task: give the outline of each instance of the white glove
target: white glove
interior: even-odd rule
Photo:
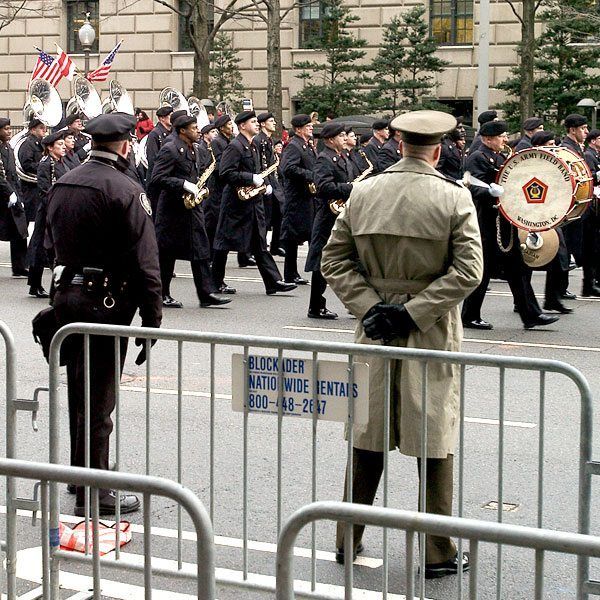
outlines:
[[[92,145],[91,140],[87,142],[82,148],[86,153],[89,153],[91,150]]]
[[[504,191],[503,187],[495,183],[491,183],[489,192],[491,196],[497,198],[503,195]]]
[[[272,194],[273,190],[272,186],[269,183],[266,188],[265,195],[268,196]]]
[[[600,198],[600,186],[595,186],[593,189],[593,196],[596,198]]]
[[[199,195],[199,189],[197,185],[195,183],[187,181],[184,181],[183,187],[185,191],[186,191],[195,196]]]
[[[253,184],[254,186],[259,187],[263,185],[264,183],[264,178],[259,175],[255,174],[253,174],[252,178]]]
[[[13,192],[9,197],[8,206],[10,208],[16,205],[18,201],[18,197],[17,197],[16,193]]]

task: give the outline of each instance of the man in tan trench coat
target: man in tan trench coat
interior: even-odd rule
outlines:
[[[434,170],[440,155],[442,135],[456,127],[455,117],[435,111],[416,111],[395,118],[391,125],[402,132],[403,159],[379,175],[355,185],[344,211],[338,218],[322,256],[322,271],[328,283],[350,312],[357,317],[356,342],[373,344],[376,339],[393,346],[459,351],[463,334],[458,304],[480,284],[483,268],[482,249],[476,214],[470,193]],[[422,365],[414,361],[393,361],[391,368],[390,440],[384,444],[384,361],[370,358],[369,419],[367,425],[354,425],[353,501],[372,505],[383,469],[383,452],[398,447],[401,453],[416,457],[420,465]],[[453,457],[459,423],[458,370],[452,365],[429,363],[427,373],[427,478],[426,511],[451,515],[453,494]],[[458,558],[455,544],[449,538],[428,536],[426,544],[426,578],[432,578],[457,573],[459,562],[468,570],[468,555]],[[336,559],[344,561],[344,524],[338,527]],[[354,526],[354,556],[362,550],[361,538],[365,526]]]

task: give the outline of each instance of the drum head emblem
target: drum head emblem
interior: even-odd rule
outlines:
[[[527,203],[532,204],[541,204],[545,202],[548,189],[548,185],[536,178],[533,178],[522,187]]]

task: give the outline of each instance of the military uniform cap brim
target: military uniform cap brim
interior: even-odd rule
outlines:
[[[86,125],[85,132],[92,136],[92,139],[97,142],[109,142],[125,140],[129,138],[135,127],[136,121],[135,116],[123,113],[111,113],[109,114],[102,114],[89,121]]]
[[[216,128],[218,128],[222,127],[232,120],[231,119],[229,115],[223,114],[214,121],[214,124]]]
[[[243,123],[251,119],[256,117],[256,115],[255,111],[244,111],[240,113],[235,117],[234,122],[238,125]]]
[[[402,133],[402,140],[406,143],[414,145],[434,145],[439,143],[442,136],[456,128],[457,124],[456,118],[449,114],[440,111],[426,110],[407,112],[392,119],[391,126]]]

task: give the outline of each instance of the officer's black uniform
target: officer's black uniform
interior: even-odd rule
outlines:
[[[97,157],[92,150],[90,161],[63,176],[53,187],[49,194],[46,247],[52,249],[57,265],[64,267],[61,276],[56,268],[57,288],[52,302],[59,326],[78,321],[124,325],[129,326],[138,308],[144,327],[159,327],[162,319],[162,299],[157,245],[148,202],[144,190],[123,174],[128,162],[112,152],[104,151]],[[90,467],[108,470],[109,436],[112,430],[111,414],[115,405],[115,372],[114,339],[93,335],[90,339]],[[78,335],[69,341],[66,354],[71,438],[72,464],[85,467],[84,390],[84,356],[82,339]],[[99,115],[88,123],[87,128],[94,136],[96,144],[127,138],[136,124],[132,115]],[[116,501],[114,495],[104,489],[100,503],[101,514],[109,514]],[[136,496],[125,496],[121,501],[121,512],[130,512],[140,506]],[[78,487],[76,514],[83,514],[83,488]],[[125,359],[127,340],[121,339],[121,370]]]
[[[364,147],[363,149],[370,161],[373,165],[373,174],[379,173],[383,170],[381,167],[379,160],[380,160],[380,154],[383,144],[378,139],[373,136],[369,141]]]
[[[27,251],[27,263],[29,268],[28,285],[30,286],[29,295],[44,298],[49,296],[42,286],[42,279],[44,267],[50,267],[51,263],[44,247],[48,200],[48,195],[54,183],[70,170],[63,160],[57,160],[46,154],[39,163],[37,174],[37,182],[40,199],[36,216],[34,230]],[[48,138],[56,136],[51,134]]]
[[[289,282],[294,282],[300,279],[297,267],[298,246],[311,239],[312,224],[314,217],[314,196],[309,189],[309,184],[314,182],[314,176],[313,172],[316,159],[315,151],[311,145],[298,136],[294,136],[283,150],[281,161],[281,171],[283,179],[284,203],[281,235],[285,251],[284,272],[284,281]]]
[[[402,155],[399,146],[399,141],[391,137],[383,145],[380,150],[378,156],[378,165],[380,172],[397,163],[402,157]]]
[[[595,196],[581,218],[582,224],[582,248],[583,285],[582,296],[600,296],[600,200]],[[592,174],[595,188],[600,185],[600,153],[589,147],[585,152],[585,160]]]
[[[326,309],[326,301],[324,294],[327,284],[320,270],[322,250],[329,239],[337,215],[332,212],[329,206],[329,200],[348,200],[353,185],[349,182],[352,174],[351,167],[345,158],[329,147],[325,147],[323,151],[317,157],[314,170],[315,182],[317,186],[316,211],[309,250],[304,271],[312,272],[310,302],[308,312],[308,316],[312,318],[337,318],[336,314]]]
[[[446,137],[442,142],[440,159],[436,167],[436,169],[448,178],[456,181],[462,179],[464,173],[463,170],[463,156],[462,152],[455,142]]]
[[[349,160],[348,166],[351,171],[351,181],[363,173],[370,166],[364,156],[366,156],[363,149],[358,147],[354,147],[351,151],[347,153]]]
[[[186,181],[196,184],[199,177],[199,168],[197,147],[190,147],[179,135],[164,144],[156,157],[149,188],[152,193],[158,195],[158,206],[155,221],[156,233],[160,255],[161,277],[164,297],[167,302],[170,298],[170,285],[176,260],[190,260],[197,294],[200,302],[206,304],[217,289],[213,283],[209,266],[210,250],[209,240],[206,232],[203,205],[201,204],[191,209],[185,207],[183,198],[185,191],[183,186]]]
[[[40,140],[30,132],[20,146],[18,152],[18,158],[23,172],[29,176],[36,177],[39,163],[43,155],[43,148]],[[39,201],[39,192],[37,183],[22,180],[21,185],[24,205],[28,222],[34,222]]]
[[[22,196],[20,182],[17,175],[12,148],[7,144],[0,142],[0,240],[10,242],[10,248],[12,272],[15,276],[26,274],[25,261],[27,242],[26,223],[21,223],[20,230],[15,221],[15,215],[23,221],[26,220],[22,206]],[[11,209],[7,206],[13,192],[18,196],[18,207]]]
[[[253,254],[268,294],[278,291],[281,276],[273,258],[267,251],[265,213],[262,193],[247,201],[240,200],[237,191],[239,187],[253,186],[253,176],[261,171],[258,148],[241,133],[226,148],[221,156],[219,175],[225,186],[221,200],[220,214],[214,243],[213,276],[215,282],[223,282],[228,251],[244,252]]]

